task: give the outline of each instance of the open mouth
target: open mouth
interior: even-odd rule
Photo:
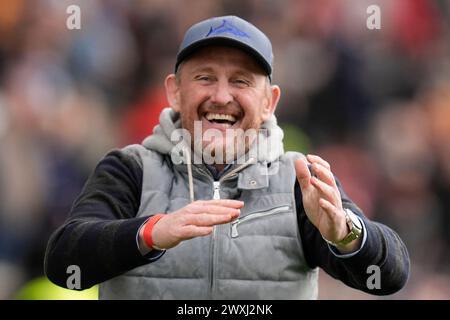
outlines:
[[[229,127],[233,126],[238,120],[236,116],[229,114],[209,113],[207,113],[203,116],[211,123],[215,123],[225,125]]]

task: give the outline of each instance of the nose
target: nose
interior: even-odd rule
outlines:
[[[231,91],[227,81],[217,81],[216,85],[214,86],[213,90],[211,97],[211,102],[218,105],[222,105],[224,106],[233,101],[235,99],[234,98]]]

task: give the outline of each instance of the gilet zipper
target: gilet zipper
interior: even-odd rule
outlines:
[[[221,182],[237,174],[237,172],[252,164],[255,160],[251,157],[247,162],[231,170],[223,176],[217,181],[213,181],[213,200],[217,200],[221,199],[220,194],[220,190]],[[209,276],[209,297],[213,299],[214,277],[214,261],[215,257],[214,252],[215,251],[216,231],[217,226],[214,226],[213,229],[212,238],[210,248],[210,253]]]
[[[264,217],[270,216],[272,215],[281,213],[286,212],[289,210],[290,206],[286,205],[282,206],[271,209],[272,210],[263,211],[252,213],[242,218],[239,218],[231,222],[231,237],[234,238],[238,237],[239,235],[237,227],[241,224],[254,219]]]

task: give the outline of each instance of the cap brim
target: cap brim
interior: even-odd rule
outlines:
[[[260,53],[250,46],[244,43],[231,38],[225,37],[214,37],[212,38],[206,38],[195,42],[188,46],[178,53],[176,62],[175,71],[177,71],[179,64],[183,61],[187,59],[194,53],[198,50],[204,47],[214,45],[223,45],[237,48],[242,50],[254,57],[270,78],[272,71],[271,67],[261,55]]]

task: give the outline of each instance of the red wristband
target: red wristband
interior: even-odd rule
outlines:
[[[152,231],[154,226],[161,218],[165,216],[164,214],[156,214],[151,217],[151,218],[147,220],[146,224],[144,226],[143,235],[144,241],[147,246],[152,249],[160,249],[155,247],[152,238]]]

